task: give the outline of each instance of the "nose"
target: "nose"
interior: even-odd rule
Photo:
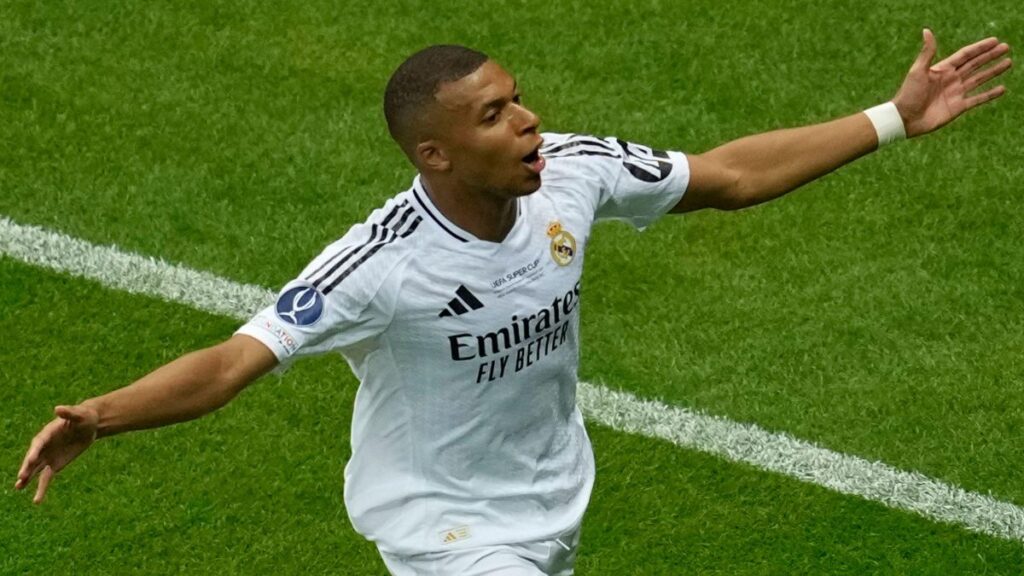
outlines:
[[[540,120],[539,116],[526,107],[518,104],[519,111],[518,117],[519,125],[519,133],[524,134],[536,133],[540,124]]]

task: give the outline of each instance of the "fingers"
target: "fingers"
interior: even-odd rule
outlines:
[[[955,69],[959,68],[975,57],[983,54],[999,44],[998,38],[990,37],[962,48],[932,68],[947,65]]]
[[[40,476],[36,493],[33,499],[33,504],[39,504],[44,500],[46,491],[55,473],[50,466],[46,466],[43,470]]]
[[[1006,59],[993,66],[976,74],[969,78],[964,83],[964,92],[970,92],[1010,69],[1012,65],[1011,59]]]
[[[47,464],[43,459],[35,462],[23,473],[19,472],[19,476],[15,484],[15,489],[20,490],[27,486],[33,476],[39,472]]]
[[[934,59],[937,49],[937,44],[934,35],[930,29],[925,28],[922,33],[923,39],[922,49],[914,63],[914,67],[919,68],[927,68]]]
[[[28,484],[32,477],[45,462],[41,456],[43,450],[51,441],[64,424],[66,420],[56,419],[46,425],[32,440],[19,471],[17,480],[15,484],[15,489],[21,489]]]
[[[1000,85],[985,92],[965,99],[964,102],[967,110],[994,100],[1005,94],[1006,91],[1005,86]]]
[[[962,66],[958,70],[962,78],[966,78],[976,70],[989,63],[1006,54],[1010,51],[1009,45],[1005,43],[1000,43],[981,54],[977,55]]]
[[[38,469],[40,462],[40,453],[45,442],[42,438],[42,432],[34,438],[19,470],[18,477],[15,487],[19,489],[23,488],[28,482]]]

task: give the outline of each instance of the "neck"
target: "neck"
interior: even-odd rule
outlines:
[[[443,215],[454,224],[481,240],[493,242],[501,242],[511,230],[515,223],[517,212],[517,199],[505,197],[496,194],[454,186],[447,182],[439,182],[421,174],[421,181],[434,204]]]

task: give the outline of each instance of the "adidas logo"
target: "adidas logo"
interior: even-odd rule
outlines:
[[[471,292],[463,285],[460,285],[456,292],[456,297],[449,301],[448,306],[439,313],[438,317],[449,317],[455,315],[461,315],[473,310],[477,310],[484,307],[483,303]]]
[[[441,531],[439,535],[443,544],[450,544],[458,541],[467,539],[471,537],[470,531],[468,526],[461,526],[447,530]]]

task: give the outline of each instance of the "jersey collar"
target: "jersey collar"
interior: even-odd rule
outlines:
[[[414,180],[412,190],[413,204],[428,215],[429,219],[439,227],[443,233],[461,243],[480,243],[500,245],[504,242],[493,242],[481,240],[452,222],[437,208],[422,182],[418,174]],[[518,225],[522,215],[521,199],[517,199],[516,206],[516,222],[506,238],[510,237]]]

